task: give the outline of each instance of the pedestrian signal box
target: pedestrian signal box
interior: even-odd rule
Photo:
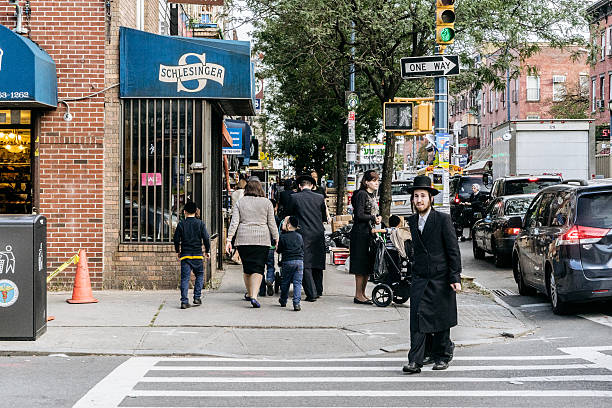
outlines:
[[[385,131],[411,131],[413,128],[413,102],[384,102],[383,119],[383,127]]]

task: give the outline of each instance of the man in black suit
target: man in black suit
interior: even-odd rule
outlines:
[[[443,370],[447,368],[452,356],[454,346],[450,339],[450,328],[457,325],[456,293],[461,290],[461,258],[453,225],[449,215],[437,212],[432,208],[433,198],[439,191],[431,187],[431,179],[426,176],[417,176],[410,190],[412,197],[412,204],[416,211],[408,220],[413,239],[414,263],[412,270],[412,283],[410,297],[410,325],[411,345],[408,357],[409,363],[403,367],[403,371],[410,374],[420,373],[424,361],[427,337],[431,335],[431,357],[434,362],[433,370]]]
[[[310,175],[304,175],[297,178],[297,182],[301,191],[291,195],[290,203],[285,215],[293,215],[298,217],[300,227],[298,231],[302,236],[304,244],[304,263],[303,286],[306,296],[306,301],[314,301],[323,294],[323,273],[326,259],[324,229],[323,222],[327,221],[327,210],[323,196],[312,191],[315,181]]]

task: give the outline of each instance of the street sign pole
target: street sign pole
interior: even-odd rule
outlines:
[[[434,80],[434,131],[437,144],[439,135],[449,133],[448,116],[448,81],[446,76],[437,76]],[[449,205],[449,175],[448,168],[445,168],[443,175],[443,189],[442,200],[444,206]],[[439,47],[436,47],[436,52],[440,53],[441,51]]]

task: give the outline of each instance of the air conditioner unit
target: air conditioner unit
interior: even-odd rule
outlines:
[[[556,83],[564,83],[566,81],[566,77],[562,75],[553,75],[553,82]]]

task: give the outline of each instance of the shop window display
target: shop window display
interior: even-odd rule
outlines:
[[[27,110],[0,110],[0,214],[25,214],[32,213],[33,206],[32,199],[32,159],[33,154],[32,147],[31,112]]]

